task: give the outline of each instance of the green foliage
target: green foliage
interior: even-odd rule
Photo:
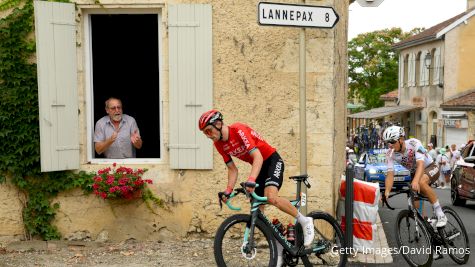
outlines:
[[[38,94],[36,72],[36,64],[30,62],[35,58],[35,41],[32,37],[34,28],[33,13],[33,1],[29,0],[25,2],[12,0],[1,1],[0,10],[4,10],[14,6],[22,6],[13,9],[8,16],[0,20],[0,137],[2,141],[0,148],[0,182],[5,182],[7,176],[11,177],[13,183],[26,195],[26,202],[23,211],[23,220],[27,231],[30,236],[39,236],[47,240],[52,239],[57,239],[61,236],[58,231],[51,223],[60,204],[51,205],[50,200],[60,192],[76,187],[86,188],[92,176],[83,172],[76,174],[69,172],[56,172],[43,174],[40,170]]]
[[[349,86],[350,90],[349,95],[350,99],[355,98],[360,99],[364,104],[366,109],[370,109],[382,106],[383,102],[379,99],[380,95],[390,92],[398,88],[398,53],[392,49],[392,45],[422,31],[424,29],[417,28],[407,33],[403,32],[400,28],[392,28],[361,34],[354,38],[348,43],[349,71]]]

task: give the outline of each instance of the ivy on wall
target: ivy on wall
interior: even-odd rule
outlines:
[[[77,174],[70,172],[61,172],[41,173],[40,169],[38,91],[37,82],[35,58],[34,17],[33,1],[5,0],[0,3],[0,12],[15,7],[7,17],[0,19],[0,139],[3,143],[0,147],[0,182],[5,182],[7,177],[11,177],[12,181],[26,196],[23,212],[23,219],[28,237],[38,236],[46,240],[61,238],[58,230],[51,223],[60,204],[51,205],[51,199],[60,192],[76,187],[86,187],[92,175],[81,172]]]
[[[5,18],[0,19],[0,139],[3,143],[0,147],[0,183],[4,183],[9,176],[13,183],[26,197],[22,215],[28,239],[35,235],[46,240],[57,239],[61,237],[59,231],[52,223],[59,207],[58,203],[52,204],[50,200],[60,192],[75,188],[81,188],[86,192],[92,192],[91,186],[95,174],[83,172],[76,173],[68,171],[41,173],[40,166],[40,144],[38,98],[37,75],[37,67],[35,63],[34,15],[33,0],[0,0],[0,12],[14,8]],[[167,210],[163,201],[152,193],[151,189],[146,189],[142,198],[153,213],[152,203]],[[58,2],[70,2],[66,0],[59,0]]]

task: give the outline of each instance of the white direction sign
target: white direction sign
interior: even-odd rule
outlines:
[[[258,6],[258,21],[260,25],[268,25],[289,26],[304,27],[327,28],[333,28],[338,21],[339,17],[332,7],[317,6],[290,4],[260,2]]]

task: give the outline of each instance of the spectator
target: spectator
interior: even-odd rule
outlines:
[[[140,149],[142,146],[142,141],[137,124],[134,118],[123,113],[121,100],[117,98],[111,97],[105,103],[105,108],[107,115],[100,119],[96,122],[94,136],[95,150],[100,156],[103,152],[106,158],[136,158],[136,153],[135,149]]]
[[[456,145],[457,144],[452,144],[450,148],[450,163],[451,167],[453,167],[456,161],[456,155],[458,151]]]
[[[447,157],[445,148],[441,148],[439,152],[441,153],[437,156],[436,162],[439,167],[440,171],[441,170],[439,178],[439,186],[436,188],[444,189],[448,188],[448,184],[450,183],[449,179],[450,179],[451,168],[449,160],[449,158]]]
[[[435,161],[437,157],[437,151],[433,148],[433,144],[431,143],[429,143],[428,146],[428,153],[432,158]]]

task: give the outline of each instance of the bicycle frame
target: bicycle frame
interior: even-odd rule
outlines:
[[[268,204],[267,197],[261,197],[256,194],[252,191],[251,210],[251,224],[248,226],[246,226],[243,243],[247,251],[251,251],[254,246],[254,231],[256,222],[258,219],[264,222],[266,226],[272,229],[272,233],[275,238],[284,248],[287,251],[294,257],[306,255],[310,253],[317,252],[326,248],[325,245],[316,246],[311,248],[307,249],[302,245],[300,247],[289,242],[287,239],[271,221],[260,211],[259,206]],[[299,210],[300,210],[301,203],[302,199],[301,194],[301,185],[302,181],[297,181],[296,199],[289,202]],[[240,210],[240,208],[237,208],[230,205],[228,200],[227,204],[230,209],[235,210]],[[233,197],[237,194],[233,193],[230,196],[231,199]]]
[[[431,243],[432,246],[443,245],[445,242],[437,231],[435,231],[433,227],[427,221],[422,215],[420,210],[414,207],[413,203],[415,198],[422,202],[429,201],[427,197],[417,194],[410,189],[408,189],[394,194],[389,197],[392,197],[403,193],[407,194],[408,204],[408,210],[416,217],[421,221],[423,225],[419,226],[417,220],[415,220],[416,230],[418,234],[419,228],[417,227],[424,227],[428,230],[429,234],[432,238]],[[394,210],[388,203],[386,199],[384,199],[383,202],[389,209]]]
[[[437,231],[434,230],[434,229],[422,215],[420,210],[415,208],[412,204],[414,202],[414,198],[416,197],[422,202],[429,201],[427,197],[419,195],[416,196],[414,192],[410,192],[408,198],[409,199],[411,204],[409,208],[413,214],[419,218],[423,223],[423,227],[425,227],[428,231],[432,239],[432,246],[443,245],[445,242]],[[418,224],[416,220],[416,231],[418,231]]]

